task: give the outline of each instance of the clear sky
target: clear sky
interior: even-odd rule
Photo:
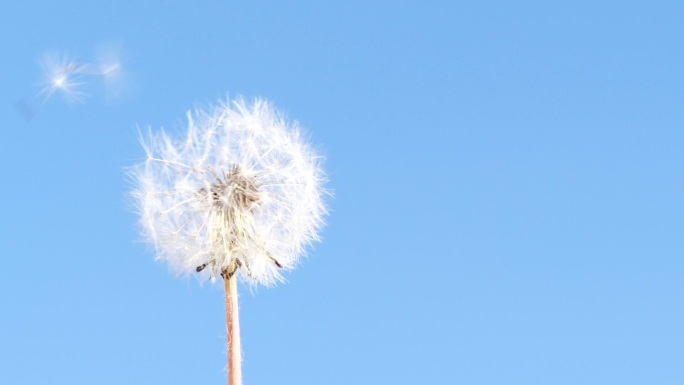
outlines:
[[[194,278],[177,278],[140,242],[127,196],[131,188],[123,169],[145,159],[137,138],[138,126],[183,130],[186,110],[230,96],[266,97],[303,126],[322,153],[334,195],[323,239],[284,284],[269,289],[240,286],[245,384],[660,384],[684,384],[684,47],[684,4],[680,1],[494,1],[474,2],[340,1],[6,1],[0,12],[0,113],[2,117],[0,213],[0,384],[223,384],[226,352],[222,285],[200,284]],[[44,74],[41,63],[47,53],[66,54],[78,63],[96,63],[103,52],[120,59],[120,81],[105,85],[101,76],[83,75],[85,98],[73,102],[58,95],[37,97]]]

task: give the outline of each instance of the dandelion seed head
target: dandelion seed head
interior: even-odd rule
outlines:
[[[208,111],[199,110],[188,114],[187,134],[181,138],[162,131],[147,134],[142,140],[147,156],[146,161],[130,169],[135,185],[133,195],[137,202],[143,236],[156,248],[157,258],[168,262],[172,269],[180,273],[200,272],[209,278],[236,273],[250,282],[268,285],[283,280],[281,270],[293,269],[310,244],[318,240],[326,214],[324,180],[321,159],[303,139],[297,124],[288,122],[268,102],[258,99],[250,103],[239,99],[221,103]]]

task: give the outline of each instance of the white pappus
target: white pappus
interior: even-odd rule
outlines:
[[[213,279],[219,276],[229,278],[236,273],[253,283],[270,285],[283,280],[280,270],[292,269],[311,243],[318,240],[327,212],[324,200],[326,193],[322,159],[303,138],[298,124],[289,122],[268,102],[259,98],[250,103],[240,98],[219,103],[208,111],[188,112],[188,128],[184,137],[175,137],[164,131],[150,132],[141,141],[147,154],[147,160],[129,169],[134,185],[133,195],[141,218],[140,222],[144,239],[155,245],[157,258],[165,261],[178,273],[202,272],[203,276]]]

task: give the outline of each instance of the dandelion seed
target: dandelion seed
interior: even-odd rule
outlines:
[[[126,94],[131,86],[129,77],[124,68],[123,61],[122,48],[120,44],[111,42],[98,47],[96,54],[97,60],[96,60],[98,72],[103,81],[106,100],[110,102],[120,98]]]
[[[106,99],[109,101],[122,95],[124,91],[125,77],[121,61],[115,51],[111,50],[101,51],[96,64],[78,62],[66,54],[58,53],[44,53],[41,63],[44,72],[40,91],[31,99],[24,99],[15,104],[18,111],[27,119],[32,118],[35,113],[34,99],[42,99],[43,105],[56,94],[61,94],[68,102],[78,102],[82,103],[90,96],[85,90],[93,91],[93,84],[101,81],[104,90]]]
[[[43,82],[44,86],[37,96],[43,96],[45,102],[51,98],[54,94],[59,92],[68,100],[74,102],[83,102],[88,95],[81,90],[85,83],[82,81],[81,76],[85,70],[85,66],[77,63],[65,55],[53,54],[46,54],[43,59],[43,65],[45,74],[45,78]]]
[[[157,258],[165,261],[178,273],[201,274],[210,279],[223,278],[226,289],[226,302],[228,323],[230,384],[240,384],[240,351],[236,283],[237,276],[253,284],[271,285],[284,279],[280,271],[293,269],[310,244],[317,241],[327,213],[323,199],[326,194],[323,185],[325,178],[321,166],[321,159],[304,140],[297,125],[289,123],[266,101],[257,99],[252,104],[239,99],[219,104],[209,112],[188,113],[188,129],[184,138],[175,138],[163,131],[149,134],[143,141],[148,160],[130,170],[135,184],[133,195],[137,201],[143,236],[156,247]]]

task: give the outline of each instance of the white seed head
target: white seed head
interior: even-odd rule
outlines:
[[[144,237],[156,247],[157,258],[166,261],[178,273],[208,272],[207,277],[228,276],[237,273],[254,283],[269,285],[282,280],[281,269],[293,269],[308,245],[317,240],[327,212],[323,201],[325,176],[321,167],[321,159],[303,139],[297,124],[288,123],[267,101],[257,99],[252,104],[239,99],[218,104],[209,112],[188,113],[188,128],[186,138],[175,138],[163,131],[149,134],[142,142],[147,154],[147,161],[130,169],[135,185],[133,195],[138,205]]]

